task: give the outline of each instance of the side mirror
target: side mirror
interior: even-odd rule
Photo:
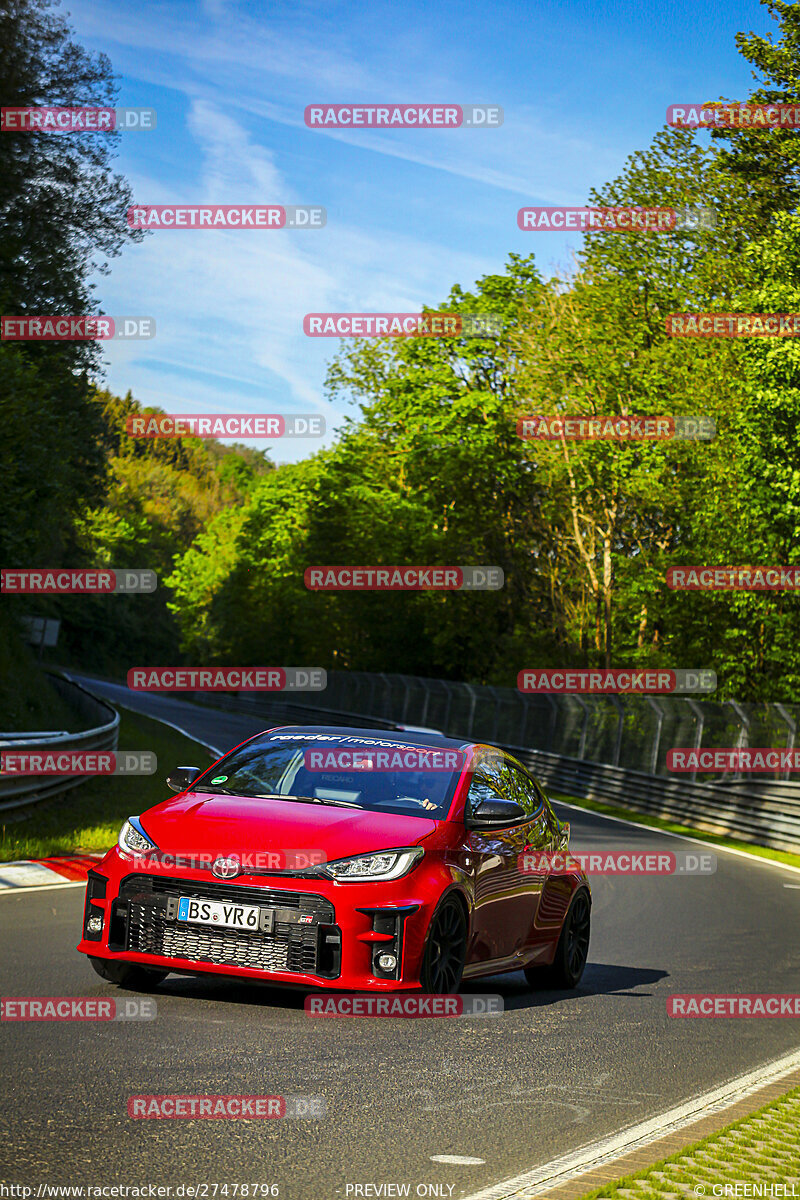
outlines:
[[[568,848],[570,835],[570,822],[565,822],[560,825],[559,831],[558,846],[558,850],[565,850]]]
[[[201,768],[193,766],[178,766],[172,770],[170,774],[166,777],[166,783],[174,792],[181,792],[187,789],[198,775],[202,773]]]
[[[517,802],[498,797],[481,801],[474,809],[466,823],[468,829],[486,829],[499,828],[517,823],[524,819],[526,815],[525,811]]]

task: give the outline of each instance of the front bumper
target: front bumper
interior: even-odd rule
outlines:
[[[445,880],[425,875],[418,867],[405,879],[376,884],[338,883],[328,880],[244,875],[229,883],[216,880],[206,871],[131,870],[132,863],[113,851],[98,869],[89,872],[82,938],[77,949],[86,955],[181,973],[219,974],[305,987],[388,991],[418,988],[425,933]],[[256,905],[263,910],[259,930],[219,928],[177,920],[178,900],[183,897]],[[383,970],[378,963],[379,954],[393,953],[398,965],[392,970]]]

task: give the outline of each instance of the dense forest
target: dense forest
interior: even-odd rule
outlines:
[[[667,317],[676,312],[800,312],[800,131],[718,128],[709,133],[665,126],[589,204],[713,209],[714,227],[629,233],[587,232],[570,273],[543,279],[532,255],[510,255],[503,269],[430,300],[429,311],[500,315],[502,331],[488,337],[355,339],[344,343],[328,369],[327,392],[352,413],[332,444],[298,463],[275,466],[264,453],[203,439],[131,439],[124,423],[141,406],[104,390],[96,345],[4,341],[0,346],[3,485],[0,495],[0,559],[7,566],[105,565],[156,569],[161,584],[155,596],[3,600],[6,629],[22,613],[43,612],[62,617],[61,659],[121,675],[133,662],[254,665],[275,663],[411,673],[513,685],[521,667],[553,665],[660,665],[715,669],[721,698],[800,700],[799,600],[792,592],[685,593],[667,588],[666,570],[675,564],[776,565],[800,562],[800,346],[791,338],[675,338],[667,335]],[[112,171],[115,133],[68,137],[5,132],[0,140],[0,294],[3,314],[99,312],[89,281],[141,234],[127,229],[128,184]],[[3,8],[7,104],[113,104],[111,64],[77,46],[46,0],[15,0]],[[326,564],[489,564],[503,567],[503,590],[480,593],[314,593],[303,585],[307,565]],[[713,417],[718,434],[711,441],[552,442],[519,438],[516,420],[528,413]],[[737,48],[755,70],[754,102],[800,102],[800,20],[796,4],[769,3],[776,24],[774,40],[740,34]]]

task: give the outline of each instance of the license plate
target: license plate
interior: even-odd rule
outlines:
[[[180,921],[241,929],[245,931],[258,931],[261,926],[261,909],[257,907],[231,903],[208,901],[184,897],[179,900],[177,919]]]

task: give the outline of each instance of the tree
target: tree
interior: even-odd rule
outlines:
[[[61,658],[112,672],[130,660],[174,662],[179,661],[177,624],[167,605],[170,595],[165,583],[177,560],[220,513],[239,510],[259,480],[274,468],[263,452],[240,446],[225,446],[211,438],[132,438],[126,431],[127,418],[141,416],[143,410],[129,392],[123,399],[98,389],[93,402],[101,417],[106,470],[105,493],[96,504],[82,508],[76,523],[74,556],[83,564],[116,568],[145,568],[156,572],[159,588],[152,594],[124,596],[62,597],[49,601],[48,612],[64,619]]]
[[[787,565],[800,559],[800,348],[793,338],[751,338],[737,343],[737,406],[726,429],[725,451],[715,488],[706,488],[694,510],[691,530],[694,561],[719,565]],[[675,594],[670,603],[676,652],[691,662],[713,660],[726,695],[752,699],[795,700],[800,690],[800,660],[796,634],[800,612],[800,599],[795,593],[778,591],[761,593]],[[736,310],[748,312],[800,312],[800,218],[794,213],[777,216],[770,230],[749,248],[744,259],[748,279],[737,298]],[[685,549],[679,561],[688,562]]]
[[[746,189],[751,200],[749,218],[753,237],[760,237],[767,231],[773,213],[795,211],[800,203],[800,131],[785,126],[772,129],[737,127],[712,129],[712,137],[718,145],[718,159],[722,167]],[[750,104],[798,104],[800,100],[800,6],[785,0],[761,0],[779,27],[779,40],[740,31],[736,36],[737,49],[753,67],[753,78],[764,85],[753,91],[746,101]]]
[[[387,339],[346,345],[332,365],[329,376],[330,394],[351,397],[359,404],[360,420],[350,422],[333,448],[294,468],[283,467],[256,486],[241,519],[219,518],[179,563],[172,582],[189,652],[252,659],[281,649],[299,661],[351,669],[391,669],[459,677],[488,678],[507,669],[507,654],[550,639],[549,596],[532,567],[540,497],[512,422],[514,365],[507,332],[500,337]],[[310,593],[303,587],[303,571],[309,564],[482,564],[502,566],[507,586],[498,593]],[[498,314],[508,332],[541,285],[531,261],[512,255],[506,273],[481,279],[473,294],[454,288],[445,306],[449,311]]]
[[[124,212],[131,201],[129,187],[110,167],[117,133],[50,134],[39,131],[4,131],[0,140],[0,311],[6,315],[87,314],[97,311],[89,279],[94,270],[107,270],[107,259],[119,253],[126,241],[140,241],[141,234],[128,230]],[[3,488],[0,492],[0,554],[6,563],[56,565],[65,559],[80,506],[100,498],[103,469],[103,430],[99,410],[92,403],[92,373],[98,365],[98,348],[91,342],[47,343],[0,344],[0,420],[10,435],[2,443]],[[0,87],[6,107],[112,105],[117,89],[107,57],[89,53],[72,41],[68,24],[55,13],[52,0],[7,0],[0,9]]]
[[[722,438],[733,403],[736,349],[727,344],[681,341],[666,337],[666,316],[672,312],[725,305],[743,275],[739,227],[733,216],[742,202],[742,189],[720,172],[714,152],[697,147],[692,133],[666,130],[656,135],[649,150],[632,155],[619,177],[589,197],[594,206],[684,207],[690,198],[718,212],[716,228],[691,232],[611,233],[598,230],[587,235],[571,278],[550,281],[524,319],[518,332],[518,385],[525,400],[518,413],[583,416],[710,416],[716,419]],[[686,538],[693,498],[712,477],[723,443],[573,442],[531,442],[526,451],[545,491],[543,565],[549,569],[564,653],[610,667],[612,662],[645,660],[663,652],[664,556]]]

